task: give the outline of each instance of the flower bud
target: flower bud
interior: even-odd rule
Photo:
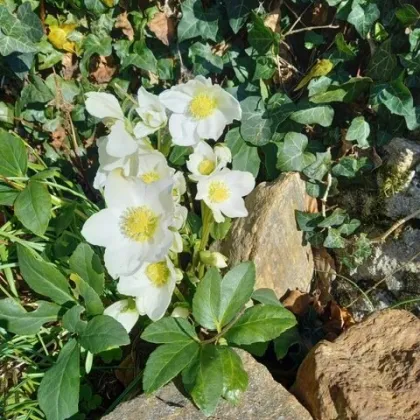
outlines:
[[[188,308],[181,306],[175,307],[171,314],[171,317],[178,318],[186,318],[189,316],[190,312]]]
[[[223,143],[217,143],[214,148],[214,151],[216,155],[219,164],[222,164],[223,168],[225,166],[232,161],[232,156],[230,148]]]
[[[200,260],[203,264],[211,266],[218,268],[223,268],[227,267],[227,257],[218,252],[205,251],[201,251],[200,254]]]

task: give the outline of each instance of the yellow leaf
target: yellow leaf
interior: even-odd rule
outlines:
[[[110,8],[114,6],[114,0],[102,0],[102,1],[106,6],[110,7]]]
[[[317,61],[317,62],[303,78],[293,91],[296,91],[302,88],[308,84],[313,78],[327,75],[333,68],[334,64],[330,60],[326,59],[322,59]]]
[[[67,51],[68,52],[75,52],[75,43],[67,39],[68,35],[76,28],[77,24],[63,24],[59,26],[55,25],[49,26],[49,30],[48,39],[54,47],[58,49]]]

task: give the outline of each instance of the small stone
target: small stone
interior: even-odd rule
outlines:
[[[242,359],[245,369],[249,376],[249,387],[242,397],[238,406],[234,406],[225,401],[220,403],[214,415],[208,418],[199,411],[191,401],[172,383],[167,385],[150,397],[142,395],[128,402],[123,403],[111,413],[103,418],[103,420],[157,420],[161,419],[198,420],[210,419],[237,420],[273,419],[282,420],[308,420],[313,419],[305,408],[281,385],[274,380],[268,370],[245,351],[238,351]]]
[[[334,419],[393,420],[418,420],[420,416],[420,320],[410,313],[402,310],[385,310],[374,314],[341,335],[333,342],[322,341],[312,349],[299,368],[293,392],[308,409],[315,419],[330,420]]]
[[[243,261],[253,261],[256,266],[256,288],[272,288],[278,297],[283,296],[288,289],[297,289],[308,292],[313,274],[314,266],[311,248],[307,245],[303,245],[303,237],[302,232],[298,230],[295,214],[296,210],[306,211],[305,196],[305,184],[297,173],[289,173],[283,175],[272,183],[260,183],[245,201],[249,213],[248,217],[235,219],[228,236],[218,247],[222,254],[227,256],[230,265],[234,266]]]

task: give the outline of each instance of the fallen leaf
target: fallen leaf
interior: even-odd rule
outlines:
[[[111,81],[113,77],[117,70],[117,68],[113,57],[111,56],[106,57],[102,56],[97,56],[92,59],[90,66],[91,71],[90,72],[90,76],[96,83],[101,84],[107,83]]]
[[[281,31],[280,23],[281,19],[281,15],[280,8],[282,1],[283,0],[276,0],[273,2],[271,2],[271,9],[270,11],[264,20],[264,25],[276,33],[280,33]]]
[[[226,52],[231,46],[231,44],[225,41],[223,41],[219,43],[212,47],[212,49],[211,49],[213,54],[219,56],[223,56]]]
[[[323,326],[324,330],[327,334],[328,339],[335,338],[350,327],[356,323],[348,309],[341,307],[332,299],[325,313],[329,312],[329,318],[327,322],[325,322]]]
[[[315,63],[309,71],[302,79],[293,91],[296,91],[302,88],[308,84],[312,79],[316,77],[325,76],[333,69],[334,65],[331,60],[325,59],[320,59]]]
[[[128,15],[126,11],[117,16],[115,24],[115,27],[121,29],[124,34],[131,42],[134,38],[134,31],[132,26],[129,20],[128,19]]]
[[[75,43],[67,39],[68,35],[76,28],[77,24],[63,24],[58,26],[54,25],[49,26],[48,39],[55,48],[66,51],[71,52],[75,52]]]
[[[78,62],[76,57],[73,53],[69,52],[68,52],[63,55],[62,60],[62,75],[65,80],[69,80],[73,79],[78,69]]]
[[[300,316],[307,312],[309,306],[314,299],[307,293],[300,292],[299,290],[288,290],[285,294],[280,300],[284,307],[286,308],[296,315]]]
[[[332,281],[334,281],[336,277],[336,268],[334,260],[324,247],[320,248],[313,248],[313,254],[316,277],[316,287],[320,292],[319,299],[322,305],[328,304],[326,303],[331,300],[331,293],[330,295],[331,285]]]
[[[165,13],[161,12],[157,12],[148,24],[149,29],[152,31],[161,42],[168,46],[174,38],[175,30],[175,25],[173,20],[171,17],[167,17]]]
[[[318,206],[318,202],[316,198],[314,197],[312,197],[308,194],[306,194],[305,199],[305,204],[306,212],[313,213],[318,213],[319,211]]]

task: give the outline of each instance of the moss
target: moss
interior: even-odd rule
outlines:
[[[384,198],[393,196],[394,195],[405,190],[413,177],[414,172],[408,169],[401,169],[400,165],[395,165],[391,166],[387,165],[383,170],[381,174],[382,181],[380,187],[380,196]]]

